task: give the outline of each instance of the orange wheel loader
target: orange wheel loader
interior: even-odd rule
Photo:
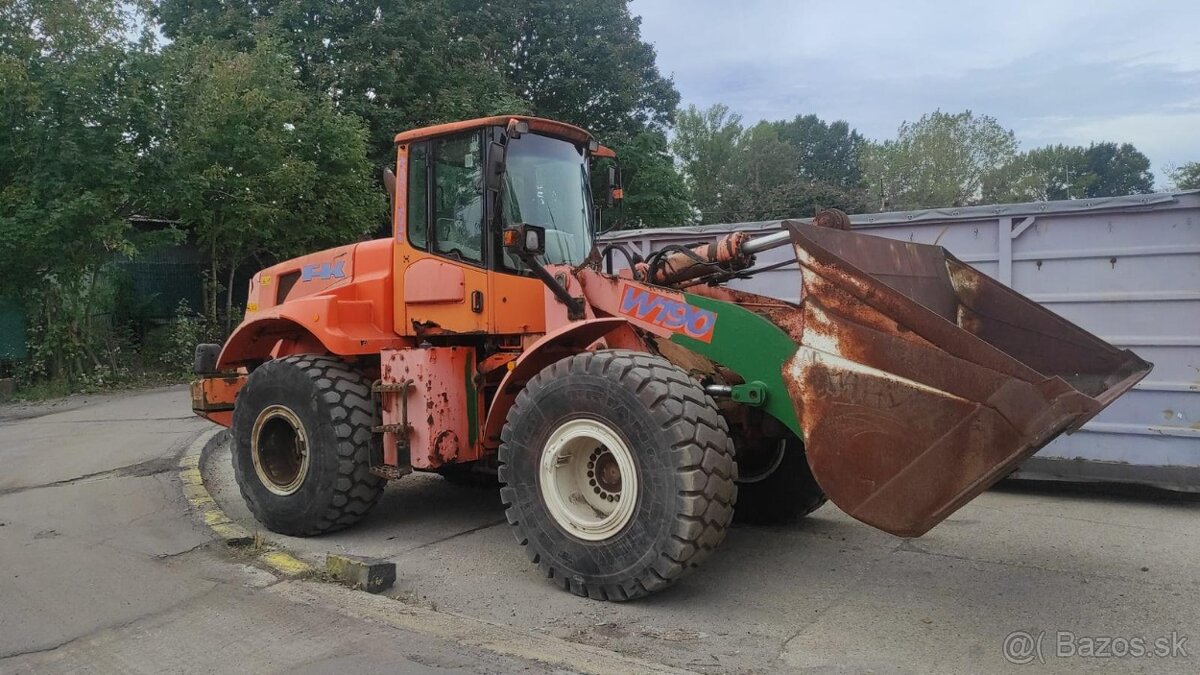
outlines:
[[[597,599],[628,600],[663,589],[706,558],[722,541],[735,515],[753,522],[781,522],[807,514],[828,499],[858,520],[901,537],[921,536],[1059,434],[1076,429],[1147,374],[1151,367],[999,284],[935,246],[889,240],[852,232],[843,213],[828,211],[755,239],[743,233],[691,247],[672,246],[643,257],[625,248],[597,246],[589,162],[615,155],[582,129],[540,118],[505,116],[428,127],[396,135],[396,166],[386,181],[392,195],[392,237],[317,252],[264,269],[252,278],[244,320],[223,344],[197,348],[194,411],[231,429],[233,466],[245,503],[266,528],[289,535],[317,535],[353,525],[377,503],[386,483],[415,471],[438,472],[451,480],[497,481],[513,534],[544,574],[566,590]],[[800,268],[798,304],[733,290],[722,283],[756,273],[755,253],[779,246],[792,246]],[[623,255],[628,264],[616,274],[604,271],[602,260]],[[622,189],[610,171],[609,199]]]

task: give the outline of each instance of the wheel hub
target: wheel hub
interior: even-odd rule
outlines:
[[[285,496],[295,493],[303,483],[308,471],[309,457],[307,435],[297,415],[287,407],[279,405],[265,407],[256,419],[251,432],[251,455],[256,474],[264,486],[273,493]]]
[[[567,532],[581,539],[595,541],[607,539],[619,533],[632,518],[636,506],[637,488],[636,466],[631,450],[617,432],[605,423],[591,419],[577,419],[563,423],[550,436],[543,450],[539,476],[540,489],[544,504],[552,517]]]
[[[588,478],[595,478],[594,490],[598,493],[614,494],[619,496],[621,489],[621,471],[616,459],[610,452],[601,447],[593,451],[589,464]]]

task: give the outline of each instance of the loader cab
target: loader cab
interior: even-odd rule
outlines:
[[[587,150],[563,140],[532,133],[527,133],[507,140],[505,170],[499,179],[499,225],[493,233],[495,242],[499,243],[501,230],[521,224],[537,225],[545,229],[545,252],[541,259],[542,264],[581,264],[591,250],[594,219]],[[524,265],[510,252],[499,247],[501,253],[497,269],[504,271],[524,271]]]
[[[598,147],[587,133],[569,125],[532,118],[503,117],[435,127],[397,135],[396,197],[393,217],[395,246],[396,329],[399,334],[420,337],[472,334],[491,335],[540,333],[545,331],[545,287],[502,243],[502,230],[521,223],[545,228],[545,251],[537,260],[545,265],[581,263],[591,251],[594,223],[589,167],[590,152]]]

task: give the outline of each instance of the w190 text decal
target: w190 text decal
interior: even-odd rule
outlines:
[[[619,312],[634,319],[652,324],[682,335],[707,343],[711,342],[717,317],[714,312],[697,307],[669,296],[657,293],[648,289],[626,284],[622,289]]]

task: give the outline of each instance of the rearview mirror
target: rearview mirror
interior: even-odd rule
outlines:
[[[506,144],[498,141],[493,141],[490,145],[484,172],[484,184],[487,191],[494,193],[500,193],[506,161]]]
[[[608,177],[606,195],[606,205],[610,207],[623,199],[623,192],[619,165],[613,164],[608,167]]]
[[[385,189],[387,193],[393,209],[395,208],[396,200],[396,177],[391,168],[384,168],[382,178]]]
[[[511,251],[520,258],[544,254],[546,241],[545,228],[539,226],[527,224],[519,224],[514,227],[509,228],[503,231],[503,244],[505,248]]]

